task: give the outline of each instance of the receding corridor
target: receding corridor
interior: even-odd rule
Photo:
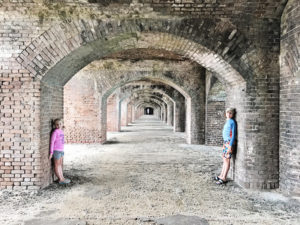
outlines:
[[[45,189],[40,190],[36,193],[28,193],[5,190],[1,191],[0,200],[7,203],[0,206],[0,224],[48,225],[53,224],[61,225],[70,224],[110,224],[114,225],[135,224],[163,224],[167,225],[218,224],[299,224],[299,215],[300,207],[297,200],[285,197],[274,191],[260,192],[241,188],[231,181],[225,186],[218,186],[211,179],[213,175],[219,172],[221,165],[221,147],[211,147],[199,145],[186,145],[184,133],[174,133],[170,127],[152,116],[144,116],[134,123],[122,128],[121,132],[108,134],[108,142],[103,145],[84,145],[80,144],[66,145],[65,156],[65,166],[66,176],[72,180],[71,184],[64,187],[54,183]]]

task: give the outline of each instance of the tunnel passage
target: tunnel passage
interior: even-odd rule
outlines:
[[[220,104],[237,108],[237,121],[239,125],[238,148],[234,173],[236,182],[246,188],[278,188],[279,172],[279,79],[281,75],[279,69],[278,55],[282,53],[283,62],[282,69],[282,77],[289,73],[283,68],[291,68],[292,77],[297,77],[297,63],[293,63],[293,35],[287,32],[292,26],[283,25],[282,40],[284,44],[281,53],[279,48],[281,13],[287,1],[273,2],[271,7],[266,7],[271,3],[259,4],[255,0],[252,5],[254,12],[246,4],[232,14],[231,3],[225,1],[221,8],[219,2],[212,6],[216,10],[209,15],[196,11],[179,10],[182,17],[175,17],[168,11],[163,15],[154,12],[159,8],[152,5],[155,10],[150,10],[140,7],[146,18],[131,18],[132,14],[122,17],[118,8],[107,17],[99,12],[99,5],[81,4],[82,11],[91,13],[79,16],[76,10],[62,16],[50,9],[44,14],[39,13],[37,7],[19,3],[10,3],[19,6],[22,13],[12,10],[19,7],[7,7],[3,24],[16,26],[10,21],[16,21],[23,24],[22,29],[16,28],[21,33],[9,35],[8,40],[14,39],[18,47],[6,42],[9,47],[1,55],[2,62],[7,62],[1,73],[3,80],[1,89],[6,97],[1,100],[1,112],[6,118],[1,122],[11,130],[14,125],[15,133],[3,132],[3,150],[8,152],[2,153],[1,158],[9,164],[16,158],[16,154],[20,154],[27,169],[21,169],[12,165],[5,167],[9,174],[5,178],[1,177],[1,188],[39,188],[45,186],[51,182],[50,166],[47,160],[50,123],[51,119],[63,116],[63,89],[65,84],[80,70],[96,60],[114,59],[125,60],[132,51],[131,61],[152,59],[161,60],[170,59],[171,55],[180,62],[187,60],[195,63],[202,67],[198,72],[203,82],[207,72],[212,72],[222,85],[226,93],[225,101],[205,96],[206,82],[199,83],[201,94],[194,89],[188,89],[194,84],[188,73],[173,77],[175,72],[171,73],[152,67],[151,72],[147,71],[137,79],[147,76],[163,81],[177,89],[187,100],[185,104],[186,118],[186,130],[189,142],[196,144],[206,141],[206,128],[212,127],[200,122],[206,120],[211,107]],[[116,82],[106,90],[112,90],[104,96],[95,94],[92,99],[86,99],[86,104],[95,105],[94,116],[104,121],[92,124],[92,118],[85,118],[92,125],[87,133],[98,134],[98,142],[105,140],[106,125],[100,127],[106,120],[106,99],[116,89],[133,80],[134,72],[127,73],[129,79]],[[284,134],[291,129],[296,134],[295,128],[289,122],[284,110],[289,107],[286,92],[293,88],[297,79],[290,83],[287,75],[287,81],[283,79],[282,99],[284,104],[280,106],[283,111],[281,129]],[[286,189],[297,183],[293,174],[288,172],[296,162],[289,158],[282,173],[283,181],[281,185]],[[18,119],[20,115],[9,117],[11,107],[22,102],[22,113],[27,119]],[[280,143],[282,148],[286,145],[286,136],[282,135]],[[95,89],[100,90],[98,83],[90,83]],[[236,17],[241,11],[247,15],[242,18]],[[211,86],[210,94],[215,93],[217,87]],[[290,23],[288,17],[283,17],[283,22]],[[295,1],[289,1],[288,7],[295,5]],[[33,30],[32,24],[38,24],[38,29]],[[81,122],[78,117],[74,127]],[[202,107],[194,103],[200,100]],[[13,92],[5,91],[5,88],[14,90]],[[191,13],[198,18],[190,18]],[[110,64],[106,64],[106,69],[110,69]],[[169,111],[165,109],[164,118]],[[294,145],[288,147],[295,151]],[[291,12],[287,9],[286,16]],[[27,13],[34,12],[30,17]],[[189,8],[194,10],[194,4]],[[297,108],[291,110],[297,113]]]
[[[147,107],[145,108],[144,109],[144,115],[153,115],[154,113],[154,109],[151,107]]]

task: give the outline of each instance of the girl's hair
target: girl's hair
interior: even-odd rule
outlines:
[[[235,114],[235,108],[230,108],[232,107],[228,108],[227,107],[226,112],[232,112],[230,113]]]
[[[56,124],[56,123],[62,121],[62,119],[58,118],[54,120],[53,123],[54,127]]]

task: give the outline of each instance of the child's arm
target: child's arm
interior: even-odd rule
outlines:
[[[229,146],[232,147],[233,144],[235,140],[236,136],[236,125],[234,121],[231,123],[231,125],[232,137],[231,138]]]

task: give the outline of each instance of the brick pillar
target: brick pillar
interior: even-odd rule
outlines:
[[[135,113],[136,109],[136,108],[133,104],[132,107],[132,111],[131,109],[132,115],[132,122],[134,122],[136,120],[135,115],[136,111]]]
[[[237,183],[246,188],[261,189],[267,189],[278,188],[279,167],[278,158],[278,94],[276,88],[278,88],[278,79],[264,80],[262,79],[259,86],[254,87],[248,84],[247,88],[245,90],[238,87],[231,87],[227,91],[228,97],[227,95],[226,107],[234,107],[237,109],[237,113],[236,117],[238,133],[237,140],[237,151],[232,163],[232,174]],[[260,97],[256,97],[258,92]]]
[[[164,113],[164,118],[163,120],[166,124],[168,120],[168,111],[167,104],[165,104],[163,105]]]
[[[204,80],[205,74],[205,70],[206,69],[202,68],[198,71],[199,73],[199,78],[196,85],[196,88],[190,92],[190,96],[188,99],[187,97],[186,106],[187,111],[186,116],[187,114],[186,122],[187,142],[190,144],[204,144],[205,140],[205,78]]]
[[[128,105],[127,101],[122,101],[121,104],[121,126],[127,126],[128,124]]]
[[[39,154],[38,152],[39,159],[32,160],[38,167],[42,173],[36,175],[32,174],[32,178],[39,179],[41,181],[35,185],[40,185],[40,187],[45,187],[52,183],[53,175],[53,171],[51,167],[50,161],[48,160],[49,156],[50,137],[52,128],[52,121],[57,118],[63,118],[63,108],[64,104],[63,97],[63,86],[56,86],[52,84],[48,84],[41,82],[41,92],[40,109],[41,113],[40,128],[41,126],[40,135],[40,139]]]
[[[279,151],[280,159],[280,189],[287,194],[300,196],[300,172],[299,168],[300,162],[300,96],[300,63],[299,58],[300,52],[299,48],[300,26],[299,18],[300,16],[300,6],[298,0],[289,0],[281,18],[282,18],[281,25],[281,38],[280,71],[281,75],[280,80],[280,147]]]
[[[187,142],[190,144],[204,144],[205,140],[205,113],[204,100],[199,97],[199,98],[193,96],[193,98],[187,100],[187,120],[186,124],[187,138]],[[201,100],[202,104],[200,102]]]
[[[144,108],[140,108],[139,111],[139,118],[144,115]]]
[[[120,131],[119,118],[119,105],[118,98],[117,94],[112,94],[114,95],[109,96],[107,100],[107,131],[117,132]]]
[[[177,101],[174,107],[174,131],[177,132],[184,132],[185,130],[185,103],[184,99],[182,99]]]
[[[174,106],[173,101],[172,103],[171,101],[167,103],[167,113],[168,111],[167,119],[167,123],[168,125],[173,126],[173,116]]]
[[[161,112],[160,108],[154,108],[154,114],[157,118],[161,120]]]
[[[127,108],[127,118],[128,124],[131,123],[132,123],[132,113],[133,109],[132,111],[133,107],[131,103],[128,103]]]

